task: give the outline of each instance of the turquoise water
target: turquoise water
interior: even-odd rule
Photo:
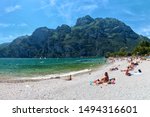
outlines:
[[[105,59],[103,58],[49,58],[45,59],[33,58],[0,58],[0,78],[3,78],[8,77],[6,78],[13,77],[24,77],[35,76],[51,74],[64,73],[72,71],[76,71],[78,70],[94,68],[94,67],[99,66],[105,63]]]

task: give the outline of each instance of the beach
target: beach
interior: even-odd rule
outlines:
[[[141,61],[138,66],[136,66],[132,72],[134,72],[135,74],[130,76],[126,76],[124,72],[120,71],[126,69],[126,68],[128,64],[126,60],[116,60],[115,62],[107,64],[93,70],[85,70],[85,72],[77,73],[78,74],[75,73],[71,75],[71,80],[69,80],[69,74],[55,78],[49,78],[45,77],[41,78],[34,78],[30,80],[0,81],[0,99],[3,100],[57,100],[149,100],[150,98],[150,76],[149,71],[150,65],[150,61],[146,60]],[[92,83],[93,84],[89,83],[99,78],[103,77],[103,74],[107,71],[108,73],[110,78],[114,78],[116,79],[115,84],[104,84],[96,85]],[[110,67],[111,68],[118,66],[118,70],[110,71]],[[136,73],[139,68],[142,72],[141,74],[137,74]]]

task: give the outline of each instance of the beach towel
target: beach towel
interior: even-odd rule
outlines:
[[[115,84],[116,79],[115,78],[111,78],[111,80],[110,78],[108,84]]]
[[[111,78],[110,80],[109,78],[109,81],[105,83],[101,84],[101,85],[114,84],[115,84],[115,78]],[[91,81],[90,80],[90,85],[92,85],[96,82]]]
[[[90,85],[93,85],[93,81],[90,81]]]
[[[141,75],[142,74],[141,70],[139,73],[139,69],[138,71],[134,71],[130,72],[132,76],[133,75]]]
[[[134,75],[141,75],[143,73],[135,72],[130,74]]]

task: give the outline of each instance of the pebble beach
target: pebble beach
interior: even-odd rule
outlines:
[[[129,63],[125,60],[115,60],[115,62],[107,64],[93,70],[85,70],[86,72],[76,74],[72,74],[71,78],[73,79],[69,80],[69,75],[64,76],[57,78],[45,78],[28,80],[16,81],[0,81],[0,99],[3,100],[149,100],[150,98],[150,61],[146,60],[142,60],[139,64],[140,65],[136,66],[132,72],[136,73],[139,68],[143,72],[140,74],[134,74],[130,76],[126,76],[124,72],[121,72],[121,70],[125,69]],[[103,77],[104,72],[108,71],[106,72],[108,72],[110,78],[115,78],[115,84],[104,84],[96,85],[92,83],[93,84],[89,83],[99,78]],[[118,67],[118,70],[110,71],[111,70],[109,69],[114,67]]]

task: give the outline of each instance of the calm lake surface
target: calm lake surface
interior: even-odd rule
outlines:
[[[41,58],[0,58],[0,78],[5,78],[5,77],[9,78],[18,77],[30,77],[35,76],[52,74],[65,73],[69,72],[74,71],[85,69],[89,69],[94,68],[101,65],[105,63],[105,58],[45,58],[39,59]]]

